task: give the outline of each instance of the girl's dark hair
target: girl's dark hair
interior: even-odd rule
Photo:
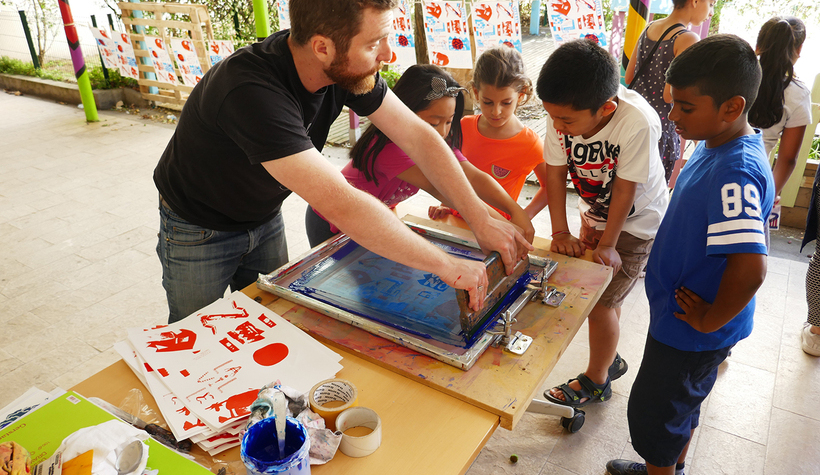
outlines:
[[[800,19],[790,16],[777,16],[770,19],[761,27],[757,39],[756,47],[759,53],[759,59],[763,74],[758,96],[749,113],[749,123],[760,128],[768,128],[779,122],[783,116],[784,91],[794,78],[793,63],[806,37],[805,26]]]
[[[449,73],[434,65],[426,64],[422,65],[413,65],[404,72],[393,88],[393,92],[414,114],[429,108],[432,100],[426,98],[432,90],[433,78],[437,77],[445,79],[447,88],[456,87],[461,87]],[[353,167],[363,172],[366,179],[378,185],[374,171],[376,158],[390,141],[386,135],[371,123],[351,150],[350,155]],[[455,111],[449,135],[444,140],[454,149],[460,149],[462,142],[462,132],[460,124],[464,109],[464,98],[463,93],[459,93],[455,96],[456,104]]]
[[[519,105],[523,104],[530,100],[533,94],[532,82],[526,75],[524,71],[524,62],[522,56],[515,48],[504,45],[500,45],[487,50],[477,58],[473,73],[473,78],[470,84],[471,88],[480,89],[482,85],[488,85],[498,88],[512,87],[516,92],[525,94],[525,98]]]

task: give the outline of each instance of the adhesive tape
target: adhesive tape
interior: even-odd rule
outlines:
[[[339,379],[328,379],[317,384],[310,390],[309,397],[309,402],[311,410],[321,416],[325,421],[326,426],[331,430],[336,431],[335,423],[337,416],[343,411],[349,408],[357,405],[357,400],[358,392],[355,386],[347,380]]]
[[[371,409],[364,407],[352,407],[339,414],[336,420],[337,429],[343,433],[339,449],[346,455],[350,457],[363,457],[372,454],[380,445],[382,437],[381,421],[376,412]],[[373,430],[371,433],[361,436],[353,436],[344,434],[345,431],[355,427],[365,427]]]

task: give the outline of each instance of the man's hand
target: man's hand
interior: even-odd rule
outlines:
[[[593,261],[613,268],[613,275],[618,273],[622,265],[622,262],[619,254],[614,247],[598,245],[593,252]]]
[[[452,209],[442,204],[437,206],[430,206],[428,210],[428,214],[429,218],[434,220],[443,218],[448,215],[452,214]]]
[[[485,266],[483,262],[453,257],[450,257],[452,264],[452,270],[438,276],[446,283],[456,289],[468,290],[470,297],[469,302],[471,310],[479,311],[483,306],[488,288],[488,279]]]
[[[581,243],[579,239],[568,233],[553,234],[550,249],[551,252],[555,252],[572,257],[582,257],[586,248],[583,243]]]
[[[506,221],[490,218],[485,221],[481,227],[476,226],[472,228],[481,249],[486,255],[495,250],[499,253],[505,266],[506,274],[511,275],[517,262],[527,257],[529,251],[534,250],[534,248],[519,231],[517,231],[513,225]]]
[[[686,322],[696,330],[702,333],[707,333],[705,326],[706,326],[705,317],[712,305],[704,300],[694,292],[682,286],[680,289],[676,290],[675,295],[676,301],[683,311],[683,313],[674,313],[675,317]]]

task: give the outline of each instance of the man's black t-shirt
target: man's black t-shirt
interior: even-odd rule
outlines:
[[[290,32],[286,30],[270,36],[261,42],[242,48],[209,70],[193,90],[184,107],[177,127],[154,172],[154,181],[161,195],[173,210],[188,222],[210,229],[232,231],[252,229],[270,220],[279,212],[281,203],[291,193],[268,173],[260,163],[289,156],[313,148],[322,150],[331,125],[346,104],[362,117],[371,114],[381,105],[387,89],[384,81],[377,77],[376,87],[369,93],[357,97],[335,85],[327,86],[314,93],[308,92],[301,84],[287,41]]]

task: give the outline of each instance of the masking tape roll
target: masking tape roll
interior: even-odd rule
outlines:
[[[347,380],[339,379],[328,379],[317,384],[310,390],[309,397],[309,402],[311,410],[321,416],[325,421],[326,426],[331,430],[336,431],[335,423],[337,416],[343,411],[349,408],[357,405],[358,392],[356,387]]]
[[[337,429],[343,433],[339,449],[344,454],[350,457],[363,457],[372,454],[380,445],[382,438],[382,430],[380,418],[376,412],[371,409],[364,407],[352,407],[339,414],[336,420]],[[355,436],[344,434],[346,430],[354,428],[363,427],[373,430],[368,434],[360,436]]]

